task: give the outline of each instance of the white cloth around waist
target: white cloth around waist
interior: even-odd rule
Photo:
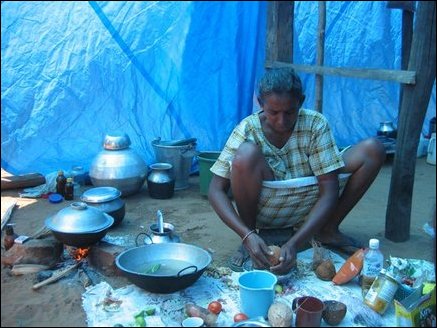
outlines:
[[[309,177],[304,177],[285,180],[273,181],[264,180],[262,183],[262,186],[268,188],[278,189],[285,188],[296,188],[319,184],[318,183],[317,179],[314,175]],[[338,175],[340,180],[346,179],[350,177],[351,173],[342,173]]]

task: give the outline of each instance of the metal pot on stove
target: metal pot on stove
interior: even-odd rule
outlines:
[[[52,232],[57,239],[66,245],[78,247],[86,247],[94,244],[101,240],[105,235],[114,222],[113,218],[99,209],[89,206],[83,202],[74,202],[45,220],[45,224]]]

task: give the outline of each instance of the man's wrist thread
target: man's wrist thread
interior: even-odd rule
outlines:
[[[244,243],[244,242],[251,234],[256,233],[256,230],[254,229],[252,230],[247,233],[246,234],[242,239],[242,243]]]

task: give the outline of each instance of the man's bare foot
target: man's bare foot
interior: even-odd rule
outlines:
[[[243,266],[244,262],[248,260],[250,257],[248,253],[242,244],[240,244],[240,245],[235,253],[229,261],[229,267],[234,271],[239,272],[243,271]]]
[[[354,248],[356,249],[366,247],[363,243],[351,237],[344,234],[339,231],[333,232],[326,232],[320,231],[314,238],[318,241],[323,245],[327,247],[341,248],[348,247]]]

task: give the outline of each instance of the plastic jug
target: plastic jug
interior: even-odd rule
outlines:
[[[436,165],[436,133],[434,132],[431,137],[429,143],[428,147],[427,162],[432,165]]]
[[[266,318],[268,313],[269,308],[273,302],[275,294],[274,288],[277,282],[277,277],[273,274],[267,271],[257,270],[243,272],[238,279],[239,284],[240,302],[241,311],[246,314],[249,318],[262,317]]]

